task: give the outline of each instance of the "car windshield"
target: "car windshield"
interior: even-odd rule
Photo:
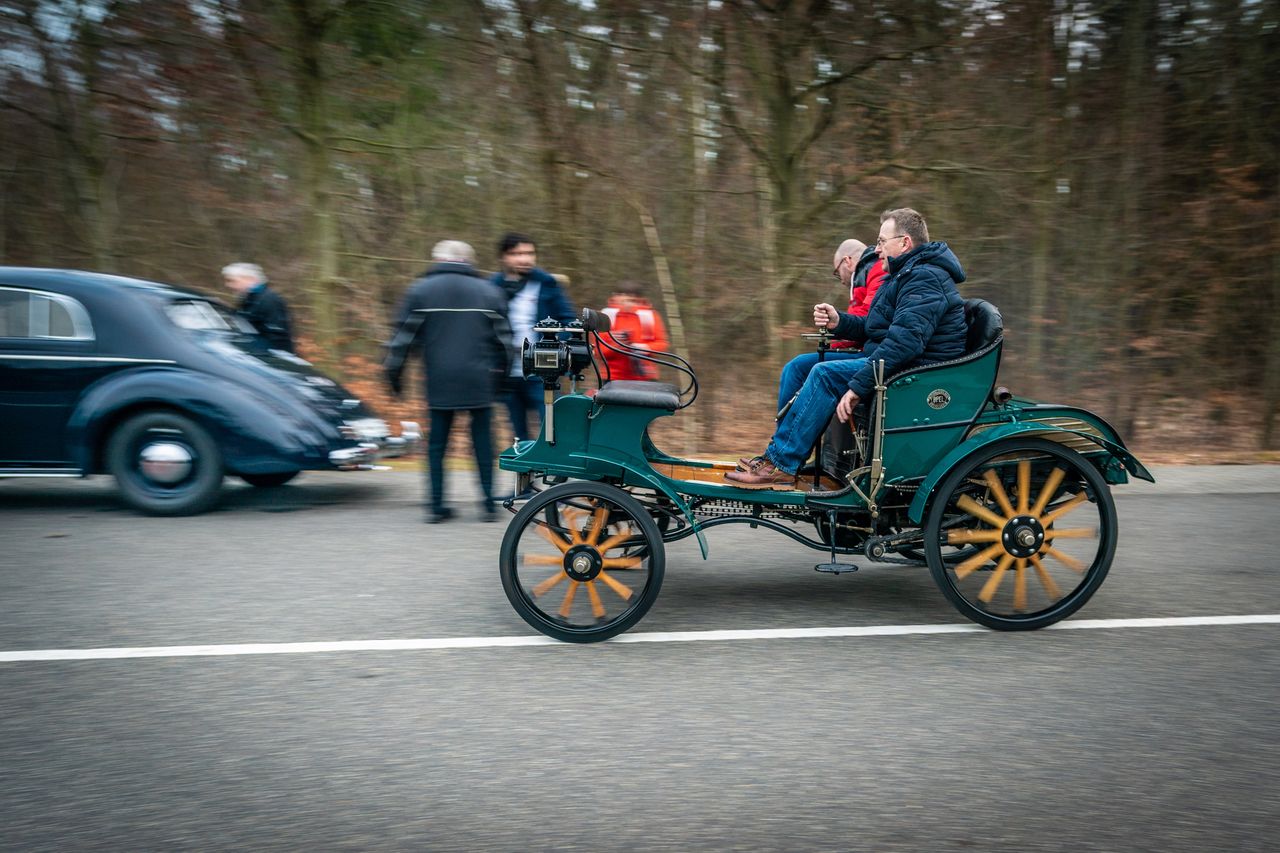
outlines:
[[[166,307],[166,312],[173,323],[181,328],[202,331],[220,331],[238,334],[257,334],[252,326],[227,308],[204,300],[187,299],[171,301]]]

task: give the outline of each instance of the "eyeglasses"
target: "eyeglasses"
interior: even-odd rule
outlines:
[[[833,270],[833,277],[840,278],[841,271],[846,261],[850,260],[850,256],[846,256],[839,261],[835,266]]]
[[[877,248],[883,246],[887,240],[900,239],[904,238],[908,235],[895,235],[887,238],[883,237],[879,237],[876,242],[875,245]]]

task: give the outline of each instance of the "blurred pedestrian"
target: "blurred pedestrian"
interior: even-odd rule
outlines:
[[[667,335],[662,319],[645,296],[645,287],[638,282],[624,281],[616,286],[603,312],[610,317],[611,325],[610,336],[618,342],[635,349],[665,353],[669,347]],[[657,380],[659,367],[652,362],[601,346],[600,350],[607,365],[608,380]]]
[[[529,423],[530,412],[537,412],[540,419],[543,403],[543,385],[537,377],[526,377],[523,372],[521,353],[524,340],[532,340],[532,328],[539,320],[549,317],[564,323],[576,319],[575,310],[554,276],[536,266],[536,245],[530,236],[516,232],[508,232],[497,245],[501,268],[490,280],[501,289],[507,302],[513,353],[508,374],[509,389],[505,399],[514,436],[518,441],[532,438]]]
[[[283,298],[270,287],[262,268],[256,264],[239,262],[227,265],[221,271],[225,285],[240,298],[236,307],[237,314],[250,323],[272,348],[292,352],[294,348],[288,311]]]
[[[510,335],[506,301],[475,269],[475,252],[468,243],[447,239],[433,246],[431,266],[410,287],[400,307],[394,337],[390,341],[384,367],[391,389],[400,394],[402,373],[411,350],[418,348],[422,351],[429,423],[427,468],[428,476],[427,523],[440,523],[453,517],[453,510],[444,505],[444,457],[456,412],[465,410],[469,414],[472,444],[482,493],[481,511],[484,521],[496,520],[493,489],[494,454],[491,433],[492,408],[510,360]]]

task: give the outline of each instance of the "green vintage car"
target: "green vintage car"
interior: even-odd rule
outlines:
[[[969,619],[1000,631],[1044,628],[1078,611],[1101,585],[1113,559],[1119,530],[1110,486],[1136,478],[1155,481],[1110,425],[1085,409],[1018,398],[996,384],[1003,342],[1002,316],[989,302],[970,298],[964,306],[969,329],[966,353],[962,358],[884,376],[881,362],[875,395],[849,425],[834,423],[792,491],[741,489],[723,480],[736,462],[674,457],[658,449],[647,435],[650,422],[688,406],[697,395],[697,378],[687,362],[673,355],[629,354],[659,361],[683,377],[680,387],[660,382],[606,381],[593,398],[576,390],[598,347],[626,347],[603,337],[608,319],[589,310],[571,325],[542,320],[524,353],[526,374],[544,379],[546,407],[541,435],[503,452],[500,467],[518,474],[517,496],[505,502],[515,514],[501,545],[500,570],[504,590],[517,612],[538,631],[567,642],[605,641],[635,625],[655,602],[665,571],[665,544],[695,535],[706,558],[706,529],[738,522],[774,530],[828,555],[815,569],[836,574],[857,569],[839,557],[855,554],[873,562],[926,566],[943,594]]]

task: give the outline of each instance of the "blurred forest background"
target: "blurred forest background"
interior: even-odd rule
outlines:
[[[680,351],[698,367],[704,397],[684,414],[686,437],[705,446],[741,431],[767,436],[780,363],[805,347],[798,338],[814,301],[842,302],[829,263],[840,239],[874,240],[882,209],[911,205],[956,252],[970,275],[961,292],[997,303],[1008,327],[1002,383],[1025,395],[1093,406],[1140,448],[1195,454],[1280,447],[1280,4],[1274,0],[857,0],[440,0],[0,0],[0,263],[116,271],[218,293],[220,266],[239,259],[263,264],[304,331],[303,352],[378,400],[385,415],[418,415],[419,402],[387,400],[375,369],[394,304],[440,238],[468,240],[492,269],[496,239],[509,228],[535,235],[543,268],[568,276],[574,303],[601,307],[618,279],[646,280]]]

